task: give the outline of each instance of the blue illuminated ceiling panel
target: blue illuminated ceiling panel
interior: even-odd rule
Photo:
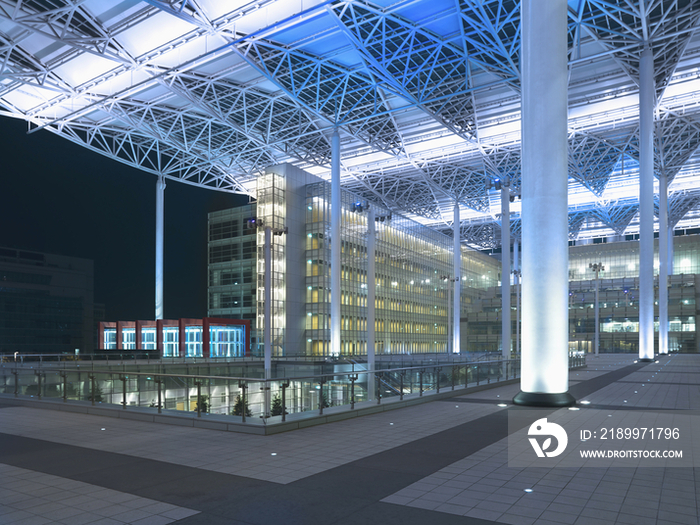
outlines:
[[[516,195],[520,185],[520,3],[512,0],[308,1],[276,0],[233,2],[214,0],[4,0],[0,2],[0,114],[28,120],[35,130],[45,129],[126,164],[182,182],[230,192],[254,193],[256,177],[270,165],[287,162],[327,179],[329,175],[331,133],[337,126],[341,135],[343,185],[353,192],[440,229],[451,230],[453,202],[460,202],[463,240],[476,247],[490,247],[499,237],[498,196],[490,184],[495,177],[507,182]],[[700,227],[700,178],[698,172],[700,129],[699,11],[691,0],[651,0],[643,4],[621,0],[569,0],[569,193],[571,238],[637,232],[634,160],[638,157],[638,58],[645,41],[653,49],[658,107],[655,171],[668,175],[675,222],[681,227]],[[517,221],[520,203],[516,199],[511,208]]]

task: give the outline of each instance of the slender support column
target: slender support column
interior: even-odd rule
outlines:
[[[264,229],[264,321],[264,372],[266,380],[271,379],[272,335],[272,233],[272,227],[267,225]],[[271,400],[270,383],[266,382],[264,392],[264,416],[269,418],[270,414]]]
[[[272,229],[269,225],[264,228],[264,325],[264,361],[265,379],[271,379],[272,334],[272,251],[271,247],[272,241]]]
[[[155,264],[155,320],[162,319],[164,315],[163,292],[164,268],[164,192],[166,187],[165,178],[161,175],[158,179],[156,189],[156,236],[155,243],[156,247]]]
[[[515,350],[516,356],[520,357],[520,279],[520,273],[521,275],[519,260],[519,244],[518,240],[515,240],[513,246],[513,261],[516,292],[516,333]]]
[[[674,236],[674,226],[669,223],[668,232],[668,272],[667,272],[669,276],[674,274],[674,242],[673,244]]]
[[[599,335],[600,331],[599,312],[599,272],[605,270],[603,263],[590,263],[588,267],[595,272],[595,299],[594,310],[595,328],[594,351],[596,357],[599,357]]]
[[[330,356],[336,356],[340,355],[341,337],[341,231],[341,201],[340,178],[340,141],[339,134],[336,129],[332,135],[331,184],[331,316],[330,325],[331,329],[330,340]]]
[[[447,329],[446,336],[447,338],[446,351],[449,355],[452,351],[453,344],[452,325],[453,318],[452,313],[452,308],[453,286],[454,280],[449,278],[446,280],[447,286],[446,285],[447,297],[447,306],[446,310],[447,320]]]
[[[524,275],[522,295],[523,309],[521,391],[512,399],[516,404],[534,406],[567,406],[576,402],[568,391],[568,305],[567,106],[567,2],[524,0],[521,5],[522,43],[521,61],[522,73],[522,270]]]
[[[653,239],[653,126],[654,100],[653,57],[651,49],[646,49],[641,53],[640,68],[640,93],[639,97],[640,141],[639,178],[640,176],[639,205],[640,226],[639,301],[639,360],[644,361],[652,361],[654,357],[654,306],[653,261],[654,256]]]
[[[454,280],[453,303],[453,333],[452,352],[456,354],[461,353],[461,334],[460,330],[461,312],[461,273],[460,212],[459,205],[457,202],[454,207],[453,218],[453,266]]]
[[[510,359],[511,353],[511,306],[510,283],[511,270],[510,257],[510,191],[508,187],[504,185],[501,189],[501,237],[502,269],[501,274],[502,296],[502,356],[504,360]]]
[[[600,325],[599,316],[599,280],[596,271],[595,290],[595,316],[594,314],[595,322],[595,337],[594,346],[595,356],[598,357],[599,355],[599,329]]]
[[[659,177],[659,237],[658,241],[659,251],[658,255],[659,261],[659,354],[668,354],[668,330],[669,326],[668,319],[668,228],[668,200],[667,177],[665,173],[661,173]]]
[[[367,380],[367,391],[369,400],[373,400],[375,391],[375,380],[373,372],[375,368],[375,292],[376,288],[375,271],[376,222],[374,209],[371,205],[368,215],[368,236],[367,251],[368,255],[367,278],[367,365],[368,369]]]

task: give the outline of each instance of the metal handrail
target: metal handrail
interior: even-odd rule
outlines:
[[[216,375],[216,376],[192,374],[175,374],[156,372],[142,372],[119,370],[109,370],[91,369],[89,373],[108,374],[112,375],[117,374],[152,377],[169,378],[203,379],[212,380],[225,380],[262,383],[284,381],[290,379],[295,381],[304,380],[310,380],[318,378],[326,378],[329,376],[349,376],[355,374],[367,374],[385,372],[418,371],[430,368],[434,369],[446,366],[444,364],[426,365],[417,365],[414,367],[404,367],[368,370],[359,370],[343,372],[337,371],[305,376],[281,377],[268,379],[264,378],[229,376]],[[455,366],[462,366],[469,365],[480,366],[492,364],[501,366],[503,362],[518,362],[519,358],[518,359],[505,360],[470,362],[463,363]],[[66,370],[63,368],[41,367],[44,372],[61,372]]]

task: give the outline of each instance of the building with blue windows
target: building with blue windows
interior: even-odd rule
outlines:
[[[244,320],[211,318],[199,319],[182,318],[177,320],[149,320],[100,322],[98,331],[99,343],[98,347],[100,352],[146,354],[153,357],[178,358],[234,358],[250,355],[250,321]]]

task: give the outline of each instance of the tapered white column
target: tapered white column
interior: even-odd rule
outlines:
[[[567,3],[563,1],[539,0],[523,0],[521,7],[522,43],[522,260],[523,283],[522,290],[522,341],[521,390],[512,401],[517,404],[533,406],[567,406],[576,402],[568,391],[568,228],[567,185],[568,173],[567,148]]]
[[[511,313],[510,276],[511,272],[510,255],[510,192],[508,187],[504,186],[501,189],[501,237],[502,269],[501,273],[502,297],[502,356],[503,360],[510,359],[511,349]]]
[[[639,202],[640,229],[639,296],[639,357],[641,361],[652,361],[654,357],[654,329],[653,240],[653,122],[654,103],[653,56],[651,49],[646,49],[641,53],[640,66],[640,90],[639,99],[640,145],[639,174],[640,179]]]
[[[368,256],[367,273],[367,365],[369,373],[367,375],[367,391],[369,401],[375,398],[374,378],[375,360],[375,304],[376,282],[375,276],[376,232],[375,211],[371,205],[368,215],[368,233],[367,252]]]
[[[452,352],[458,355],[461,351],[461,335],[460,331],[461,311],[461,247],[460,238],[461,234],[460,225],[460,213],[459,204],[456,202],[453,213],[453,266],[454,280],[453,303],[453,333]]]
[[[340,178],[340,139],[337,129],[332,135],[331,181],[331,316],[330,325],[331,329],[330,340],[330,355],[335,356],[340,355],[341,337],[341,234],[341,201]]]
[[[155,260],[155,320],[163,319],[164,313],[164,192],[166,187],[165,178],[161,175],[158,179],[156,189],[156,236],[155,243],[156,247]]]
[[[658,241],[659,251],[658,255],[659,265],[659,354],[668,354],[668,330],[669,326],[668,311],[668,203],[667,175],[662,172],[659,177],[659,236]]]

